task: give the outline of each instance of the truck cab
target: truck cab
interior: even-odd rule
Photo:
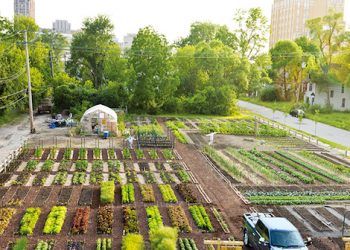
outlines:
[[[299,232],[295,226],[285,218],[279,217],[275,217],[270,213],[248,213],[244,215],[244,234],[243,239],[245,246],[250,246],[256,250],[281,250],[285,249],[294,250],[308,250],[307,245],[311,245],[311,238],[306,242],[304,242]]]

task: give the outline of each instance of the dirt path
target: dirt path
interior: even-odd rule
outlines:
[[[239,240],[242,238],[242,234],[241,229],[242,225],[242,217],[243,213],[247,212],[249,208],[241,201],[238,197],[215,173],[210,166],[203,157],[196,149],[194,145],[185,145],[177,143],[175,148],[183,158],[183,160],[194,174],[197,178],[200,184],[204,186],[206,192],[215,205],[221,209],[226,213],[226,217],[230,220],[228,222],[235,238]]]

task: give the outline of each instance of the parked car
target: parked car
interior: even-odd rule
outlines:
[[[308,250],[307,246],[312,243],[310,238],[304,242],[299,232],[295,226],[285,218],[281,217],[274,217],[274,215],[270,213],[245,213],[244,216],[244,235],[243,237],[244,245],[253,247],[253,249],[258,250],[280,250],[284,249],[295,250]]]
[[[294,117],[298,117],[300,116],[305,117],[305,112],[301,109],[294,109],[290,111],[290,115]]]
[[[53,104],[51,103],[50,99],[46,98],[42,100],[38,107],[38,114],[45,112],[47,112],[51,113],[52,108]]]

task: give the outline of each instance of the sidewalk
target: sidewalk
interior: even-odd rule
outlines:
[[[301,130],[312,135],[315,135],[315,121],[304,118],[301,125],[299,128],[299,123],[298,118],[293,117],[289,115],[286,118],[284,113],[276,110],[274,114],[272,109],[258,105],[243,101],[238,101],[238,105],[242,108],[251,111],[264,117],[286,125],[295,129]],[[350,131],[343,130],[329,125],[317,122],[317,136],[333,142],[339,144],[350,147]]]

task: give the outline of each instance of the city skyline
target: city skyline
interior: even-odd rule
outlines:
[[[80,29],[84,18],[89,17],[93,17],[102,14],[109,16],[115,26],[115,34],[119,41],[129,33],[137,33],[139,29],[149,25],[153,26],[157,32],[165,35],[170,42],[174,41],[189,34],[190,26],[194,21],[208,21],[219,24],[226,24],[232,31],[234,27],[233,17],[236,10],[240,8],[247,9],[254,7],[261,7],[265,16],[270,20],[273,0],[248,0],[244,2],[221,0],[215,2],[204,2],[179,0],[176,5],[170,5],[163,1],[155,0],[145,2],[136,0],[116,4],[114,0],[101,0],[102,2],[77,0],[73,1],[64,0],[58,1],[36,0],[36,21],[41,28],[52,28],[52,23],[56,20],[67,20],[71,25],[72,30]],[[14,0],[0,0],[0,14],[5,17],[12,18],[14,13],[13,6]],[[345,19],[348,25],[350,24],[350,0],[345,0]],[[138,6],[137,10],[134,6]],[[79,7],[84,5],[84,8]]]
[[[344,13],[345,7],[345,0],[306,0],[302,1],[298,0],[275,0],[272,7],[271,22],[271,29],[269,43],[269,47],[272,48],[278,41],[283,40],[294,40],[301,36],[309,36],[309,32],[305,24],[306,24],[307,20],[312,19],[319,17],[326,16],[329,10],[333,10]]]

